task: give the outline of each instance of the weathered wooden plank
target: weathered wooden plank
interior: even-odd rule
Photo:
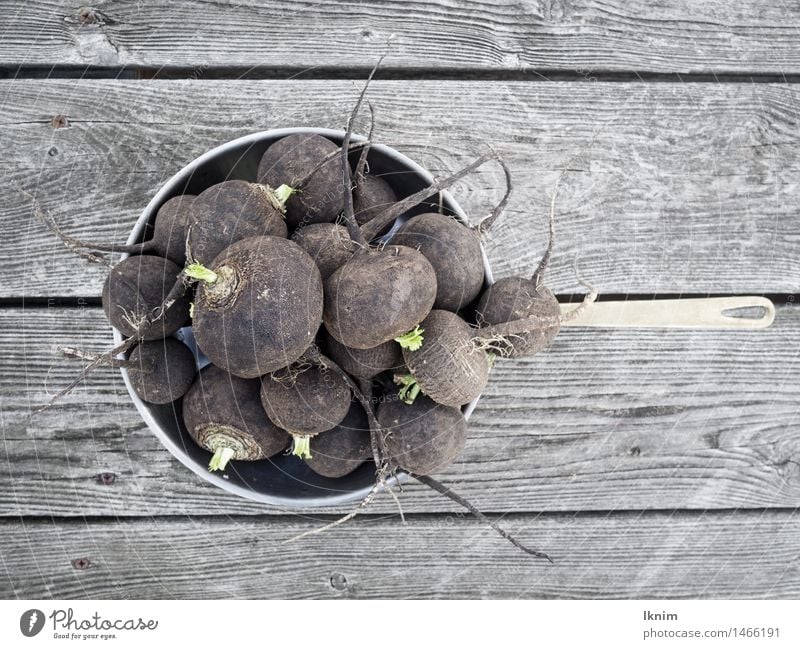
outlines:
[[[800,506],[800,464],[796,461],[800,440],[796,424],[800,360],[794,351],[800,330],[800,308],[782,307],[771,329],[753,332],[563,330],[549,351],[526,361],[498,361],[491,382],[470,423],[470,437],[461,459],[440,477],[488,511],[602,511],[628,509],[698,509]],[[66,385],[77,370],[77,363],[56,358],[51,349],[59,342],[100,350],[110,344],[110,334],[99,309],[55,309],[0,310],[0,392],[4,454],[0,476],[0,515],[77,515],[254,514],[279,512],[224,493],[181,466],[146,428],[127,397],[119,375],[113,370],[99,370],[61,404],[29,421],[30,410],[46,401],[45,384],[51,393]],[[421,487],[410,486],[401,497],[407,512],[458,512],[458,506]],[[370,511],[395,512],[393,501],[383,496]],[[100,473],[114,473],[114,484],[103,484]]]
[[[646,514],[576,517],[537,515],[503,517],[501,523],[527,543],[551,552],[555,565],[529,557],[469,517],[410,517],[406,526],[396,519],[360,518],[292,545],[281,541],[321,525],[322,521],[298,517],[262,518],[165,518],[107,521],[1,521],[0,532],[5,569],[0,577],[0,596],[31,599],[116,598],[478,598],[796,598],[800,593],[800,567],[797,550],[800,516],[769,510],[761,512]]]
[[[602,71],[775,74],[797,73],[800,68],[799,42],[800,9],[791,3],[748,1],[731,4],[722,0],[712,0],[700,4],[686,0],[669,0],[645,6],[617,1],[580,0],[536,2],[449,0],[443,2],[394,0],[338,3],[225,2],[165,1],[131,3],[118,0],[93,4],[94,11],[64,0],[39,0],[22,4],[2,1],[5,19],[0,65],[35,65],[189,67],[200,77],[212,67],[303,69],[367,68],[391,38],[392,48],[386,66],[406,70],[527,71],[569,71],[589,78]]]
[[[441,175],[465,165],[490,142],[507,158],[517,185],[507,216],[499,222],[487,247],[498,276],[532,271],[544,248],[548,199],[560,167],[597,137],[592,148],[565,178],[558,204],[558,244],[549,283],[560,293],[578,291],[572,264],[577,257],[582,273],[606,293],[794,292],[800,282],[798,219],[800,150],[795,144],[799,112],[793,85],[683,84],[424,82],[376,82],[371,95],[377,110],[376,136]],[[78,262],[32,217],[30,201],[18,191],[13,182],[30,187],[71,233],[87,238],[122,239],[157,188],[186,162],[220,143],[263,128],[301,125],[342,126],[358,88],[351,82],[173,82],[27,81],[0,83],[5,100],[0,108],[0,167],[11,182],[0,185],[0,213],[5,233],[0,262],[5,271],[0,296],[99,295],[103,271]],[[477,220],[502,195],[503,177],[499,169],[488,166],[456,187],[455,196]],[[67,114],[70,127],[53,130],[51,120],[54,115]]]

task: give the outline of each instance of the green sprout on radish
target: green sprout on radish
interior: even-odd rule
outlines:
[[[187,277],[210,284],[215,283],[218,279],[218,274],[197,262],[191,262],[184,268],[184,273]]]
[[[396,375],[394,378],[394,382],[402,388],[397,392],[400,400],[409,405],[413,404],[416,398],[421,391],[421,388],[412,374],[406,374],[404,375]]]
[[[215,450],[211,459],[210,459],[208,467],[209,471],[220,471],[224,470],[228,462],[235,456],[235,449],[225,446],[220,446]]]
[[[305,435],[302,436],[298,435],[292,435],[293,442],[291,454],[304,459],[311,459],[312,457],[310,449],[310,444],[311,436]]]
[[[289,185],[283,184],[276,189],[266,186],[268,196],[276,209],[277,209],[283,214],[285,214],[286,208],[286,202],[297,190]]]
[[[408,349],[412,351],[419,350],[422,346],[424,339],[423,334],[425,330],[417,326],[414,329],[393,339],[404,349]]]

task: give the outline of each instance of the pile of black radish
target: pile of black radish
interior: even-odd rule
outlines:
[[[511,192],[511,177],[497,154],[492,151],[454,175],[406,197],[388,176],[373,175],[369,167],[371,138],[351,146],[351,130],[367,90],[365,85],[339,142],[311,132],[290,135],[272,143],[261,158],[256,178],[220,181],[197,194],[171,197],[157,212],[150,239],[135,245],[94,244],[70,238],[35,204],[35,210],[64,243],[94,261],[107,259],[101,252],[120,252],[130,255],[110,267],[101,299],[108,320],[126,339],[118,346],[100,355],[64,348],[67,353],[92,361],[79,376],[104,363],[127,367],[134,390],[144,402],[175,405],[191,438],[208,452],[208,470],[225,472],[231,463],[265,460],[279,453],[290,453],[319,475],[335,479],[349,474],[365,462],[375,462],[375,487],[349,518],[366,505],[391,476],[405,472],[483,516],[473,506],[428,475],[445,470],[461,453],[469,431],[461,409],[485,390],[494,356],[521,357],[541,351],[553,340],[563,319],[556,299],[543,282],[553,246],[553,204],[550,213],[550,239],[544,258],[531,277],[504,278],[487,287],[481,239],[503,210]],[[501,203],[480,223],[472,227],[440,209],[442,191],[489,159],[502,164],[508,188]],[[189,326],[200,354],[195,355],[184,343]],[[526,548],[488,520],[504,536],[534,556],[546,554]],[[583,304],[597,297],[592,289]],[[383,235],[394,224],[391,240]]]

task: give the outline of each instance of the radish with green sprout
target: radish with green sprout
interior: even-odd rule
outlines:
[[[317,434],[313,439],[313,452],[310,457],[305,458],[306,464],[317,474],[330,478],[339,478],[349,474],[372,457],[369,426],[365,412],[360,404],[353,402],[346,416],[338,425],[331,429]]]
[[[325,281],[325,297],[324,320],[326,328],[332,337],[344,345],[358,349],[369,349],[391,340],[398,340],[401,345],[414,344],[413,340],[405,338],[430,312],[436,296],[436,277],[432,266],[422,254],[411,248],[400,246],[388,246],[380,249],[362,249]],[[416,340],[414,334],[410,338]]]
[[[323,299],[322,280],[318,269],[309,255],[296,244],[288,239],[271,236],[259,236],[241,240],[228,247],[207,267],[191,263],[184,272],[198,281],[192,324],[195,338],[199,347],[214,364],[237,376],[245,378],[256,378],[293,364],[313,342],[322,320]]]
[[[433,309],[421,324],[425,339],[424,345],[414,350],[403,349],[404,361],[412,377],[423,393],[439,403],[450,406],[459,407],[480,396],[488,381],[489,363],[486,351],[475,339],[476,330],[471,327],[459,316],[448,311]],[[408,376],[404,378],[405,398],[412,401],[416,391]]]
[[[343,208],[345,194],[350,187],[343,184],[335,153],[340,149],[335,143],[319,134],[298,133],[286,136],[271,144],[261,158],[258,169],[258,182],[274,187],[288,185],[296,190],[286,202],[286,221],[292,230],[303,224],[334,222]]]
[[[168,259],[151,255],[129,256],[111,268],[102,288],[102,305],[106,316],[114,327],[124,336],[136,336],[143,340],[153,340],[163,338],[170,335],[186,324],[189,317],[189,299],[185,295],[179,298],[154,321],[151,316],[165,303],[182,270]]]
[[[208,264],[226,247],[239,240],[255,236],[267,235],[286,238],[288,232],[284,217],[284,203],[293,191],[286,186],[280,186],[275,189],[262,185],[241,180],[228,180],[212,186],[200,193],[193,202],[188,230],[188,245],[193,261]]]
[[[183,417],[186,429],[198,445],[212,453],[208,467],[210,471],[223,471],[230,460],[259,460],[271,457],[284,450],[289,442],[289,435],[270,421],[263,409],[260,399],[260,381],[256,379],[244,379],[234,376],[210,364],[199,373],[183,401]]]
[[[310,446],[311,438],[338,425],[345,417],[350,409],[352,397],[351,389],[339,374],[331,368],[331,361],[320,355],[315,363],[300,362],[280,372],[263,377],[260,395],[262,404],[267,415],[274,424],[288,431],[293,439],[292,454],[305,458],[313,456]]]

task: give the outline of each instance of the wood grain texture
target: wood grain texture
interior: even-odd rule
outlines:
[[[80,4],[57,0],[36,0],[22,4],[4,0],[0,5],[5,21],[0,50],[0,65],[24,65],[187,67],[200,77],[211,67],[302,69],[368,68],[391,37],[392,47],[387,67],[404,70],[517,71],[568,71],[586,77],[605,71],[688,73],[796,74],[800,68],[800,9],[794,3],[747,1],[734,4],[720,0],[698,3],[687,0],[667,0],[642,6],[622,1],[562,0],[485,2],[472,0],[311,3],[257,2],[246,0],[203,2],[191,0],[143,2],[105,1],[91,3],[91,15]]]
[[[639,514],[579,517],[551,515],[504,516],[499,522],[525,542],[552,553],[554,565],[527,556],[469,517],[410,517],[407,524],[373,517],[360,518],[294,545],[280,542],[321,525],[319,520],[296,518],[164,518],[110,521],[1,521],[0,532],[5,570],[0,575],[0,597],[33,599],[112,598],[147,599],[178,598],[567,598],[796,598],[800,593],[800,571],[796,542],[800,527],[800,518],[790,513],[767,511],[688,514]],[[77,570],[72,562],[82,559],[87,568]]]
[[[800,308],[781,307],[772,328],[753,332],[563,330],[549,350],[529,360],[498,361],[489,385],[470,422],[468,442],[460,460],[439,477],[489,512],[709,509],[800,506],[800,436],[797,425],[797,386],[800,382],[800,358],[795,347],[800,331]],[[29,419],[30,412],[73,378],[79,363],[56,358],[52,349],[61,342],[97,351],[110,345],[110,332],[100,309],[0,309],[0,391],[4,453],[0,475],[0,515],[119,516],[281,513],[278,509],[260,505],[226,493],[194,475],[171,456],[144,424],[130,402],[118,372],[108,369],[91,374],[84,385],[52,409]],[[406,512],[459,512],[458,506],[422,487],[410,485],[401,497]],[[395,513],[394,502],[381,496],[369,511]],[[113,484],[103,484],[102,472],[116,475]]]
[[[376,107],[376,136],[441,176],[462,167],[492,144],[511,166],[516,188],[506,216],[498,222],[487,245],[496,276],[532,272],[544,248],[549,198],[560,168],[595,139],[592,147],[564,178],[558,202],[558,242],[548,283],[558,292],[579,292],[572,263],[604,293],[793,293],[800,284],[800,262],[795,252],[800,243],[798,123],[798,98],[792,85],[463,82],[390,82],[376,82],[370,96]],[[32,215],[31,204],[14,183],[30,188],[68,231],[86,239],[123,240],[145,205],[162,183],[193,158],[223,142],[262,129],[280,126],[342,126],[358,88],[352,82],[187,82],[27,81],[0,83],[0,146],[4,152],[0,167],[9,180],[0,187],[0,220],[6,233],[0,259],[6,274],[0,296],[99,295],[104,270],[88,267],[61,246]],[[488,165],[455,187],[455,196],[476,221],[503,195],[503,173]],[[50,120],[59,113],[68,116],[69,127],[54,130]]]

